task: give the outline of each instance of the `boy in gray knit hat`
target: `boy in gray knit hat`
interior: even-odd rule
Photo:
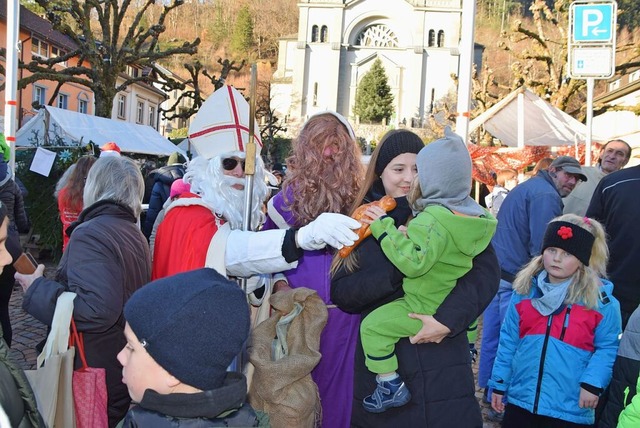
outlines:
[[[227,368],[241,349],[249,334],[249,311],[245,296],[237,284],[225,278],[212,269],[204,268],[164,278],[150,283],[134,293],[124,306],[126,346],[117,356],[123,367],[123,380],[135,405],[130,409],[123,422],[124,427],[143,426],[156,427],[189,425],[199,419],[200,426],[258,426],[258,419],[255,412],[245,401],[247,390],[246,379],[241,373],[227,372]]]
[[[398,363],[394,352],[395,344],[400,338],[414,336],[422,327],[421,320],[410,318],[409,314],[433,315],[438,307],[453,288],[457,280],[471,269],[473,258],[488,246],[496,229],[497,221],[470,197],[472,163],[467,149],[461,138],[446,128],[445,137],[429,144],[419,151],[416,161],[418,174],[407,197],[416,216],[408,225],[406,235],[395,227],[393,220],[377,207],[370,207],[366,213],[371,219],[371,230],[388,259],[406,276],[403,282],[404,297],[382,306],[370,313],[361,323],[361,339],[367,367],[377,375],[377,389],[362,401],[365,410],[375,413],[383,412],[392,407],[400,407],[408,402],[412,396],[397,373]]]

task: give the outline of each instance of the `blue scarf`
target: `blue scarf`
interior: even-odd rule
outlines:
[[[531,299],[532,306],[543,316],[549,316],[562,306],[568,292],[568,288],[573,278],[572,277],[561,283],[556,284],[552,284],[547,281],[548,277],[547,271],[543,270],[537,277],[537,285],[542,294],[542,296]]]

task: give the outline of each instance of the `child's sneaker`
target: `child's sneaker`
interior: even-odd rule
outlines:
[[[366,411],[374,413],[381,413],[393,407],[400,407],[408,403],[411,398],[411,394],[402,379],[399,376],[390,381],[382,381],[377,378],[377,387],[373,394],[366,397],[363,401],[363,405]]]
[[[476,348],[474,343],[469,343],[469,347],[471,360],[472,364],[476,363],[478,355],[478,352]]]
[[[493,422],[497,422],[501,423],[503,420],[504,416],[504,412],[500,412],[500,413],[496,411],[492,408],[490,408],[488,414],[487,419],[488,419]]]

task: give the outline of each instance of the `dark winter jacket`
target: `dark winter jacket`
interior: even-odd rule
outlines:
[[[152,172],[154,176],[154,183],[151,194],[143,228],[143,233],[148,239],[152,231],[154,223],[166,200],[169,198],[171,186],[175,180],[184,176],[185,170],[183,164],[172,164],[160,168]]]
[[[229,372],[222,387],[217,389],[194,394],[174,394],[162,395],[152,390],[146,390],[140,403],[128,412],[121,426],[125,428],[140,427],[152,427],[156,428],[171,427],[201,428],[210,427],[250,427],[259,426],[258,418],[255,411],[245,402],[246,396],[246,378],[241,373]]]
[[[609,173],[598,184],[586,213],[588,217],[596,219],[602,223],[608,235],[608,243],[610,254],[607,270],[609,278],[615,285],[613,294],[620,302],[622,310],[629,315],[640,305],[640,269],[638,269],[638,254],[640,254],[640,223],[636,220],[640,209],[640,165]]]
[[[2,337],[2,333],[0,328],[0,406],[6,414],[12,427],[27,428],[45,427],[45,424],[37,408],[35,395],[23,371],[12,362],[9,358],[9,349]]]
[[[15,181],[10,178],[0,181],[0,201],[6,206],[10,222],[8,233],[18,234],[19,233],[27,233],[30,228],[30,223],[25,210],[22,193]]]
[[[636,387],[640,373],[640,306],[631,316],[623,333],[622,337],[613,369],[613,376],[609,387],[608,400],[599,421],[598,428],[615,428],[618,424],[619,416],[623,409],[629,405],[636,394]]]
[[[497,291],[500,277],[498,263],[494,249],[490,246],[474,259],[472,270],[459,280],[456,286],[438,309],[434,317],[440,322],[450,328],[452,333],[440,343],[412,345],[406,337],[397,343],[395,351],[399,362],[399,372],[412,394],[412,399],[407,405],[378,414],[368,413],[362,407],[362,399],[373,392],[376,385],[374,373],[369,372],[364,363],[364,354],[359,340],[355,358],[354,397],[351,423],[353,427],[426,426],[435,428],[448,427],[482,427],[482,419],[475,393],[474,377],[472,371],[466,329],[483,311]],[[341,268],[332,279],[331,300],[344,311],[366,315],[376,308],[403,295],[402,288],[403,275],[386,259],[374,237],[368,237],[356,249],[360,269],[350,274]],[[411,213],[405,198],[399,198],[397,208],[390,213],[398,225],[404,224]]]
[[[111,201],[99,201],[82,211],[78,221],[70,226],[71,232],[70,240],[61,260],[54,280],[42,277],[35,280],[25,294],[23,304],[25,310],[46,325],[51,325],[57,297],[64,291],[71,291],[77,294],[74,304],[74,317],[78,330],[83,333],[88,366],[106,369],[110,426],[114,426],[126,414],[130,401],[126,386],[122,382],[122,367],[115,357],[125,345],[123,307],[128,298],[139,288],[150,281],[151,267],[149,248],[144,237],[136,225],[136,218],[128,208]],[[77,357],[76,367],[80,366]]]

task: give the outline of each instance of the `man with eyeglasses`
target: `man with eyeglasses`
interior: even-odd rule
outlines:
[[[487,387],[497,350],[500,330],[512,292],[512,284],[517,273],[535,256],[539,254],[547,224],[554,218],[563,214],[563,198],[570,194],[578,182],[588,180],[576,158],[568,156],[560,156],[553,161],[547,170],[540,170],[537,175],[515,187],[506,197],[497,216],[498,226],[492,241],[501,267],[501,279],[498,292],[483,314],[482,341],[478,377],[478,385],[485,389],[485,400],[492,401]],[[490,419],[501,420],[502,415],[490,410]]]

